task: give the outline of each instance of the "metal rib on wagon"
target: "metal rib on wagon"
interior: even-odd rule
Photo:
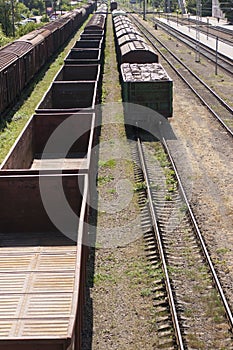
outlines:
[[[94,30],[104,30],[106,22],[106,15],[102,14],[97,14],[91,18],[85,27],[85,31]]]
[[[120,46],[126,43],[134,41],[141,41],[146,42],[146,41],[140,34],[136,33],[128,33],[123,35],[118,38],[118,42],[119,46]]]
[[[125,35],[132,34],[138,34],[140,37],[141,35],[136,29],[132,28],[127,28],[127,29],[123,26],[124,27],[120,27],[115,33],[116,38],[119,40],[120,37]]]
[[[146,43],[142,41],[134,41],[130,42],[127,42],[121,45],[119,49],[121,58],[120,56],[121,63],[154,63],[154,62],[158,63],[158,56],[152,48]]]

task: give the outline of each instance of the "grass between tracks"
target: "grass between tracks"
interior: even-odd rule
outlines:
[[[151,333],[155,326],[155,318],[153,304],[153,281],[156,277],[154,269],[147,262],[140,224],[140,210],[138,204],[138,193],[141,187],[144,188],[144,184],[135,184],[134,173],[134,165],[132,159],[131,152],[125,129],[123,107],[121,103],[121,87],[119,82],[111,20],[110,15],[108,19],[103,81],[102,110],[102,123],[99,142],[98,195],[98,215],[97,219],[95,252],[93,252],[94,270],[90,268],[88,278],[91,297],[90,307],[85,310],[85,328],[83,334],[83,344],[82,349],[87,350],[86,345],[89,340],[88,335],[91,334],[93,348],[100,349],[108,348],[129,349],[139,349],[150,350],[158,341],[156,332]],[[132,236],[136,228],[137,234]],[[93,326],[89,320],[93,318]],[[135,223],[138,218],[137,225]]]
[[[105,55],[104,69],[102,89],[102,119],[101,134],[99,140],[100,154],[99,152],[98,185],[99,196],[109,203],[109,206],[114,205],[124,189],[119,189],[118,185],[119,181],[129,181],[134,188],[134,183],[133,166],[124,123],[124,114],[121,96],[121,88],[117,66],[114,40],[112,33],[111,19],[109,15],[108,21]],[[98,221],[100,226],[106,226],[106,222],[109,220],[116,226],[124,225],[129,219],[129,215],[138,215],[137,196],[132,192],[132,199],[127,207],[122,210],[120,217],[111,213],[104,209],[100,209]]]

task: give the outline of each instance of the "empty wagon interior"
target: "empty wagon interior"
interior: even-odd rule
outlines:
[[[50,111],[53,112],[61,112],[77,111],[84,108],[88,108],[93,109],[96,99],[97,82],[77,82],[55,81],[49,90],[44,97],[42,101],[37,108],[36,112],[41,113]]]
[[[14,176],[0,177],[0,188],[1,196],[0,209],[1,213],[0,234],[0,272],[1,300],[0,304],[1,330],[0,349],[18,350],[45,349],[55,350],[68,349],[75,336],[80,336],[77,320],[80,316],[82,311],[84,276],[84,267],[86,256],[85,239],[87,232],[84,222],[87,212],[87,175],[71,175],[62,177],[52,176],[25,176],[21,177]],[[50,200],[51,209],[54,205],[54,214],[42,200],[40,191],[41,187],[47,193]],[[61,181],[65,199],[71,213],[65,208],[64,200],[59,189]]]
[[[93,29],[85,28],[83,32],[82,31],[81,35],[85,34],[96,35],[100,35],[104,36],[104,30],[100,29]]]
[[[100,49],[90,48],[73,48],[75,49],[71,49],[70,53],[68,54],[67,59],[92,60],[96,60],[100,59],[101,51]]]
[[[2,165],[0,170],[13,169],[42,169],[45,164],[47,168],[67,168],[71,167],[76,168],[81,165],[81,162],[89,162],[90,155],[93,139],[95,114],[91,113],[77,113],[75,114],[37,114],[32,117],[24,129],[8,155]]]
[[[67,64],[65,65],[64,65],[55,78],[55,81],[97,81],[99,80],[100,70],[100,65],[96,64],[82,65],[71,65]]]
[[[91,41],[95,40],[99,40],[103,39],[103,33],[99,33],[99,34],[95,32],[96,33],[87,32],[83,32],[80,36],[80,40],[87,40]]]
[[[86,40],[80,40],[76,42],[73,48],[95,48],[100,49],[102,45],[103,40],[101,39],[97,40],[92,40],[94,41]]]
[[[4,176],[0,177],[0,190],[1,194],[0,209],[1,214],[0,233],[1,246],[10,245],[41,245],[45,244],[54,245],[59,245],[60,239],[64,244],[64,238],[68,245],[71,239],[77,241],[79,225],[79,221],[83,197],[86,175],[37,175],[33,176]]]

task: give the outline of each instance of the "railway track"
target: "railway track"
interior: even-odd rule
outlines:
[[[196,40],[191,38],[172,27],[170,25],[160,21],[161,20],[155,19],[155,17],[151,18],[153,22],[157,24],[157,26],[161,28],[168,33],[174,37],[178,40],[194,50],[196,50]],[[232,59],[222,55],[218,52],[218,63],[217,61],[218,67],[219,67],[226,71],[228,74],[232,75],[233,73],[233,63]],[[201,55],[216,64],[216,50],[211,49],[199,42],[199,51]],[[232,39],[227,40],[223,40],[221,34],[220,37],[216,35],[212,35],[216,40],[217,36],[219,41],[220,40],[224,42],[229,45],[232,45]],[[170,15],[168,21],[169,24],[170,19]],[[203,31],[204,34],[206,34],[206,31]],[[209,33],[208,31],[208,35],[209,37]],[[192,25],[195,26],[195,24]],[[172,22],[172,17],[171,20]],[[229,33],[228,36],[229,38]]]
[[[189,47],[194,50],[196,50],[196,46],[197,44],[196,40],[191,38],[165,23],[162,23],[162,22],[158,20],[154,20],[154,21],[158,26],[181,42],[188,46]],[[228,58],[218,53],[217,62],[218,66],[232,76],[233,72],[233,62],[231,58]],[[200,42],[199,41],[198,47],[199,45],[199,51],[201,55],[209,60],[215,64],[216,64],[216,50],[214,50],[206,46]],[[229,45],[229,41],[227,44]]]
[[[142,208],[142,219],[148,258],[155,269],[157,277],[154,282],[154,305],[156,312],[156,321],[159,339],[159,343],[166,349],[187,349],[196,348],[203,349],[224,348],[229,349],[233,348],[230,330],[233,328],[233,316],[207,250],[203,239],[188,202],[165,140],[163,140],[167,156],[164,157],[163,148],[161,144],[154,147],[152,143],[144,143],[138,137],[132,153],[135,163],[135,177],[137,182],[144,182],[146,191],[140,194],[140,204]]]
[[[189,27],[193,27],[195,28],[198,24],[199,28],[199,31],[204,34],[214,38],[218,37],[218,39],[230,45],[232,45],[233,34],[231,30],[226,28],[211,25],[206,21],[207,22],[202,21],[198,21],[192,18],[180,17],[169,15],[169,21],[172,21],[179,24],[180,25],[184,25]]]
[[[133,16],[131,17],[133,21],[146,37],[151,44],[168,63],[176,73],[188,86],[208,109],[230,135],[233,136],[233,109],[212,89],[200,78],[165,45],[157,38],[138,20]],[[165,48],[166,52],[163,52]]]
[[[173,182],[168,184],[170,189],[165,191],[165,196],[163,190],[159,195],[157,190],[163,185],[162,178],[158,177],[158,186],[156,187],[152,186],[151,199],[152,197],[152,203],[158,194],[158,204],[157,212],[154,214],[160,217],[159,225],[151,225],[148,221],[147,215],[145,212],[145,225],[147,229],[145,234],[145,238],[148,244],[148,255],[152,264],[158,272],[158,278],[154,282],[155,303],[157,308],[158,316],[156,319],[160,340],[160,345],[167,349],[176,348],[184,349],[188,346],[190,348],[195,346],[193,339],[193,332],[197,332],[200,337],[200,341],[205,342],[199,329],[203,326],[211,324],[213,319],[209,320],[210,316],[207,317],[203,316],[204,321],[208,318],[205,324],[202,319],[198,320],[198,325],[196,325],[195,320],[196,314],[191,316],[184,315],[186,308],[187,302],[186,298],[183,302],[184,297],[180,296],[183,285],[179,285],[180,278],[180,272],[176,270],[182,267],[180,261],[180,253],[181,249],[187,249],[188,253],[190,252],[190,246],[179,246],[177,257],[174,255],[173,250],[169,251],[171,244],[175,245],[173,234],[172,231],[170,236],[165,237],[165,230],[167,221],[172,224],[170,213],[174,212],[174,206],[164,208],[164,204],[161,204],[164,199],[166,204],[173,202],[172,203],[179,208],[178,215],[178,220],[180,212],[183,216],[184,209],[186,209],[180,201],[179,196],[175,202],[176,196],[171,199],[171,191],[173,194],[176,186]],[[216,305],[217,312],[215,309],[214,318],[217,315],[220,319],[220,321],[214,323],[214,330],[218,330],[218,339],[214,339],[210,344],[211,348],[219,348],[217,341],[221,341],[221,345],[228,349],[231,349],[231,341],[228,330],[228,325],[225,319],[224,312]],[[203,278],[208,287],[206,293],[202,293],[207,300],[210,297],[213,307],[215,300],[215,295],[213,299],[208,293],[212,294],[213,288],[210,280],[205,278],[205,272],[203,272]],[[151,230],[152,226],[156,227],[162,232],[160,250],[156,251],[157,241],[155,241],[154,230]],[[200,249],[193,239],[190,239],[192,244],[191,248],[195,248],[197,256],[192,254],[201,267]],[[160,256],[165,246],[165,251],[163,255],[164,265],[163,270],[161,270]],[[172,311],[172,317],[167,309],[167,299],[169,299],[170,308]],[[150,175],[154,178],[153,170],[154,165],[150,168],[148,168],[152,175]],[[151,181],[148,176],[147,188],[151,187]],[[141,149],[140,158],[143,158],[144,149]],[[182,231],[190,230],[186,226],[182,227]],[[164,280],[165,271],[168,278],[164,284],[165,278]],[[56,309],[59,313],[59,308],[56,304],[55,307],[52,311]],[[64,289],[68,287],[66,283],[64,286],[64,275],[63,280]],[[210,332],[207,327],[207,333],[204,335],[210,335]],[[177,225],[177,218],[175,217],[174,225]],[[52,328],[54,326],[54,321],[50,322]],[[188,291],[186,295],[188,299],[190,291]],[[231,322],[231,315],[229,310],[229,319]],[[59,316],[64,322],[64,314],[63,316]],[[145,203],[143,196],[142,195],[141,201]],[[33,189],[33,187],[27,183],[27,186]],[[182,278],[186,279],[186,275],[182,275]],[[45,280],[41,278],[43,285]],[[195,289],[195,283],[193,283],[193,289]],[[36,306],[40,304],[40,301],[36,303]],[[174,282],[177,282],[177,287],[175,286]],[[38,270],[34,272],[38,275]],[[170,291],[170,294],[166,292],[166,290]],[[36,310],[37,316],[38,318],[38,310]],[[50,331],[46,325],[46,330]],[[74,335],[79,339],[79,335]],[[45,301],[47,307],[47,298]],[[191,299],[191,305],[194,303]],[[51,331],[53,335],[55,330]],[[190,333],[187,331],[191,328]],[[38,217],[38,212],[35,213]],[[81,271],[80,266],[78,271]],[[186,237],[182,240],[185,241]],[[169,263],[167,266],[167,260]],[[91,323],[89,318],[89,323]]]

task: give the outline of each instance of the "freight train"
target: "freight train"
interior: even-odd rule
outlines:
[[[118,59],[122,88],[123,101],[142,105],[143,106],[151,108],[166,118],[171,117],[172,113],[173,94],[172,91],[173,85],[171,80],[162,66],[159,62],[158,56],[129,18],[119,10],[115,10],[112,14],[113,25],[114,29],[116,48]]]
[[[29,350],[33,349],[54,350],[81,350],[81,330],[84,299],[85,273],[88,250],[88,229],[86,224],[89,213],[89,197],[92,190],[93,167],[95,166],[95,158],[93,152],[96,136],[96,117],[94,107],[99,95],[103,56],[107,10],[106,5],[101,7],[101,13],[96,13],[87,24],[71,52],[75,52],[75,57],[68,54],[63,65],[46,93],[37,107],[35,113],[30,119],[13,146],[0,168],[0,291],[0,350]],[[55,136],[59,137],[52,142],[52,147],[48,147],[48,141]],[[88,57],[88,51],[92,52],[92,61]],[[68,143],[67,153],[63,151],[67,141]],[[98,51],[98,55],[93,54],[93,48]]]
[[[39,29],[33,31],[23,36],[19,39],[7,45],[0,49],[0,116],[8,108],[14,104],[21,93],[35,75],[52,56],[81,25],[86,19],[91,12],[93,12],[95,5],[93,2],[80,8],[65,14],[58,20],[48,23]]]
[[[93,150],[97,140],[98,126],[95,105],[100,101],[107,14],[108,10],[106,4],[101,4],[82,32],[79,39],[66,57],[63,65],[36,108],[35,113],[28,122],[0,167],[0,299],[0,350],[29,350],[33,349],[66,350],[81,350],[81,334],[84,299],[85,271],[89,241],[88,229],[86,223],[88,219],[90,198],[93,190],[97,160]],[[130,74],[130,86],[125,90],[132,94],[126,96],[126,100],[133,101],[134,78],[141,87],[147,86],[147,80],[150,69],[157,65],[158,58],[139,33],[134,32],[136,41],[129,47],[122,40],[122,47],[132,48],[133,50],[123,50],[120,45],[120,39],[130,40],[120,26],[121,36],[116,25],[115,32],[119,54],[118,58],[124,84],[128,83],[128,69]],[[139,82],[131,75],[142,66],[141,75],[146,77]],[[143,56],[156,62],[141,62]],[[126,18],[125,28],[133,27]],[[146,105],[149,99],[135,101]],[[140,62],[132,62],[134,56],[139,58]],[[144,55],[141,48],[136,43],[143,43]],[[138,99],[139,93],[135,85],[135,93]],[[154,81],[151,76],[148,81],[152,85]],[[146,90],[141,91],[144,99]],[[136,53],[135,48],[141,52]]]

